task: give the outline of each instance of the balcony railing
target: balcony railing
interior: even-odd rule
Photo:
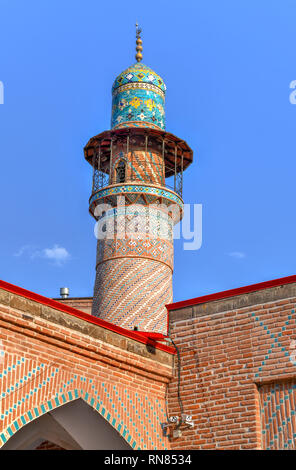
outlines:
[[[164,184],[160,184],[156,183],[151,174],[151,178],[148,177],[144,181],[140,179],[134,178],[127,178],[120,183],[125,184],[148,184],[158,186],[163,186],[175,192],[182,198],[183,174],[180,173],[175,175],[175,177],[171,177],[166,180]],[[116,182],[109,182],[109,175],[101,171],[94,167],[93,175],[92,194],[109,185]]]
[[[93,181],[92,194],[108,185],[119,183],[130,184],[146,184],[158,186],[164,186],[172,190],[182,197],[183,171],[191,164],[194,154],[186,142],[167,132],[155,129],[135,127],[106,131],[90,139],[84,150],[86,159],[93,166]],[[124,182],[122,177],[118,178],[116,168],[120,158],[126,162],[126,167],[123,172],[124,176]],[[138,162],[134,165],[133,158]]]

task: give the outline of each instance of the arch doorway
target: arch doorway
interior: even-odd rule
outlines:
[[[0,450],[31,450],[35,449],[54,450],[58,449],[67,450],[131,450],[131,448],[122,436],[95,410],[89,405],[81,399],[77,399],[61,406],[45,414],[26,425],[13,435]]]

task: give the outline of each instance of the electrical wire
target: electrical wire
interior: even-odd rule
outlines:
[[[183,421],[183,417],[184,411],[183,404],[180,393],[181,372],[181,358],[179,349],[171,337],[172,336],[168,336],[173,345],[176,350],[177,355],[178,359],[178,368],[177,372],[178,376],[177,389],[177,393],[178,401],[180,409],[181,416],[178,425],[177,423],[176,429],[178,429],[181,425]]]

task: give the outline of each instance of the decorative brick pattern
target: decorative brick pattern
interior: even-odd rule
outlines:
[[[123,160],[126,164],[126,182],[133,182],[148,183],[160,185],[164,185],[164,171],[163,162],[161,156],[155,152],[147,151],[134,151],[127,154],[120,150],[112,159],[112,176],[109,184],[116,184],[116,169],[119,162]]]
[[[0,303],[0,337],[4,354],[0,367],[0,447],[23,426],[55,408],[78,398],[83,399],[108,421],[134,449],[164,449],[169,447],[168,439],[162,436],[161,423],[166,421],[165,408],[165,395],[166,385],[170,378],[170,368],[160,363],[131,352],[131,347],[122,349],[119,342],[117,347],[112,346],[105,332],[105,341],[96,338],[94,325],[86,334],[72,328],[78,321],[71,323],[71,318],[65,321],[65,313],[59,321],[65,325],[49,322],[47,318],[42,318],[43,312],[36,302],[22,301],[22,298],[11,294],[5,305]],[[51,312],[49,307],[45,307],[44,315],[54,315],[58,322],[59,313],[55,310]],[[87,322],[80,320],[81,328],[86,331]],[[21,310],[11,307],[16,304]]]
[[[295,383],[296,375],[295,346],[296,342],[295,283],[289,285],[267,289],[259,293],[254,293],[203,303],[170,311],[170,329],[172,337],[180,350],[181,358],[181,395],[185,413],[192,414],[196,426],[192,429],[184,429],[182,437],[172,442],[172,446],[177,449],[222,449],[281,448],[286,449],[295,448]],[[177,376],[170,386],[169,412],[173,415],[180,414],[177,396]]]
[[[142,258],[153,259],[161,262],[173,269],[173,248],[172,243],[162,239],[154,239],[150,238],[144,239],[136,239],[125,237],[124,239],[106,240],[98,240],[97,261],[97,265],[110,259],[123,258]]]
[[[100,218],[97,227],[98,246],[97,247],[97,265],[110,259],[126,257],[141,258],[147,258],[164,263],[173,270],[173,222],[172,217],[165,213],[156,206],[144,206],[145,202],[138,199],[133,206],[120,207],[106,211],[105,215]]]
[[[90,210],[98,219],[96,231],[97,239],[96,276],[92,311],[93,315],[128,329],[137,328],[141,331],[167,334],[167,317],[165,304],[172,301],[173,241],[173,226],[182,218],[183,200],[175,193],[164,188],[164,166],[161,141],[153,150],[148,147],[151,143],[147,135],[144,139],[137,136],[130,136],[129,145],[144,149],[129,151],[127,140],[112,143],[112,157],[110,163],[110,171],[109,186],[95,192],[90,199]],[[120,164],[124,182],[118,182],[118,168]],[[137,95],[130,95],[137,107]],[[115,99],[120,99],[118,93]],[[104,210],[100,204],[105,204]],[[107,203],[111,208],[106,208]]]
[[[260,387],[261,425],[262,423],[262,448],[269,450],[290,449],[296,449],[296,381],[288,381],[268,384]]]
[[[172,302],[172,272],[171,268],[162,263],[148,259],[122,257],[122,258],[107,261],[97,266],[96,279],[94,291],[93,307],[92,314],[113,323],[132,330],[136,325],[140,331],[151,331],[167,334],[167,312],[164,304]]]

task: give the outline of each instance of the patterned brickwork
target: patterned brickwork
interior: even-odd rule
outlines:
[[[131,257],[138,258],[150,258],[168,265],[173,271],[173,222],[171,217],[156,207],[145,206],[138,204],[109,210],[102,216],[98,222],[96,232],[98,240],[97,255],[96,265],[113,258]]]
[[[123,238],[125,234],[130,234],[131,238],[138,239],[142,238],[159,239],[167,240],[173,244],[173,220],[167,209],[165,212],[166,207],[162,207],[158,205],[146,205],[143,198],[137,196],[132,205],[119,206],[115,208],[107,208],[98,220],[98,231],[106,234],[104,238],[109,238],[115,236]]]
[[[180,350],[181,358],[181,394],[185,412],[194,416],[195,428],[184,430],[181,439],[172,444],[176,449],[206,449],[295,448],[295,412],[296,346],[296,283],[285,286],[268,289],[262,293],[253,293],[224,300],[203,303],[170,311],[170,328],[172,337]],[[170,413],[175,415],[180,413],[177,396],[177,377],[170,387]]]
[[[173,244],[165,240],[148,239],[135,239],[126,237],[125,239],[107,240],[98,240],[97,259],[97,265],[111,259],[123,258],[138,258],[153,259],[156,261],[160,261],[170,267],[171,271],[173,268]]]
[[[295,450],[296,446],[296,380],[268,384],[260,387],[260,400],[261,412],[262,434],[262,447],[268,450],[291,449]]]
[[[98,239],[96,263],[96,275],[92,313],[93,315],[129,329],[136,327],[141,331],[150,331],[167,334],[167,318],[165,304],[172,300],[173,242],[173,226],[182,216],[183,202],[177,194],[164,188],[164,165],[161,150],[149,149],[149,139],[144,139],[129,138],[129,146],[135,145],[144,149],[129,151],[127,141],[120,141],[114,144],[110,166],[109,186],[99,190],[90,197],[90,210],[98,219],[96,227],[96,235]]]
[[[135,151],[127,153],[122,151],[114,155],[112,159],[112,167],[111,180],[108,184],[116,184],[116,169],[120,161],[124,161],[126,165],[125,175],[126,173],[126,182],[131,182],[148,183],[160,185],[164,185],[164,173],[163,162],[161,156],[155,152]]]
[[[81,398],[109,422],[134,449],[169,448],[169,441],[162,435],[161,422],[166,421],[165,410],[165,395],[166,385],[170,377],[170,367],[132,351],[131,347],[122,349],[120,339],[115,347],[108,341],[108,337],[115,339],[115,333],[104,333],[105,340],[97,339],[98,328],[83,321],[67,319],[67,315],[47,307],[41,307],[38,303],[25,300],[12,294],[8,295],[0,291],[0,333],[2,357],[0,364],[0,447],[23,426],[55,408],[76,399]],[[54,322],[47,320],[50,315]]]
[[[92,314],[106,320],[129,329],[133,329],[136,325],[140,331],[151,331],[166,334],[167,330],[167,312],[164,305],[172,301],[172,270],[167,265],[149,259],[129,258],[125,257],[104,262],[98,265],[97,267]]]
[[[117,207],[106,211],[98,222],[96,233],[98,239],[97,250],[96,273],[92,314],[103,319],[130,329],[137,327],[142,331],[151,331],[166,334],[167,330],[167,316],[165,304],[172,301],[173,241],[173,225],[181,216],[181,212],[175,203],[176,197],[182,203],[176,194],[161,188],[133,184],[111,186],[98,192],[91,198],[90,203],[96,204],[101,201],[115,206],[118,196],[127,196],[128,202],[137,205],[137,211],[134,206]],[[169,196],[166,200],[170,206],[177,207],[177,215],[164,210],[167,206],[156,205],[156,195]],[[155,166],[155,174],[158,166]],[[163,196],[160,203],[163,204]]]
[[[112,102],[111,131],[92,138],[85,148],[85,156],[94,168],[92,195],[89,201],[89,210],[97,221],[95,232],[98,239],[96,265],[96,277],[94,289],[92,314],[98,317],[130,329],[137,327],[140,331],[167,333],[167,320],[165,304],[172,300],[173,241],[173,226],[181,220],[183,215],[183,200],[175,191],[182,194],[183,171],[189,161],[184,149],[187,145],[184,141],[162,131],[165,130],[165,95],[166,87],[163,79],[143,63],[137,63],[125,70],[116,77],[112,89]],[[135,203],[144,207],[158,205],[153,214],[149,214],[149,233],[147,233],[147,216],[141,212],[135,226],[135,216],[128,212]],[[165,188],[165,175],[174,177],[174,192]],[[128,206],[123,215],[120,211],[123,205]],[[164,236],[161,232],[167,232],[169,236]],[[167,216],[164,221],[164,212]]]
[[[101,414],[127,441],[133,448],[148,447],[144,442],[145,436],[155,446],[149,431],[145,431],[146,427],[138,409],[145,413],[145,417],[150,419],[157,415],[157,420],[163,416],[163,423],[166,417],[161,412],[159,401],[152,402],[137,393],[133,393],[127,388],[120,389],[109,382],[99,384],[83,376],[66,372],[60,373],[60,368],[53,367],[45,369],[45,373],[40,372],[38,377],[34,370],[41,370],[45,368],[44,363],[39,366],[34,362],[24,364],[24,369],[31,370],[27,374],[20,372],[20,384],[27,382],[22,388],[23,392],[21,397],[10,407],[8,398],[11,388],[7,388],[6,394],[2,399],[2,404],[4,411],[0,418],[4,424],[3,431],[0,435],[0,442],[4,443],[21,427],[53,409],[76,399],[81,398]],[[154,438],[162,441],[161,433],[161,419],[158,426],[152,425],[155,429]],[[9,375],[6,381],[12,381],[12,394],[15,389],[17,394],[19,382],[14,382]],[[25,412],[20,411],[22,405],[29,402],[29,410]],[[12,418],[14,410],[18,416],[9,426],[5,426]],[[18,364],[19,358],[15,356],[16,363],[11,365],[11,370],[15,371],[13,365]],[[43,389],[45,392],[43,400],[37,394],[42,395]],[[50,390],[47,396],[46,387]],[[139,432],[142,423],[143,431]]]

